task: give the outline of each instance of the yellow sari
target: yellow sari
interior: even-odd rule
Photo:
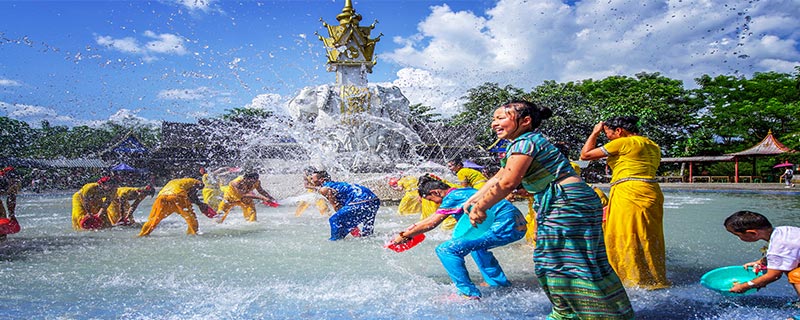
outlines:
[[[654,180],[660,160],[660,147],[649,139],[641,136],[631,136],[614,139],[602,147],[608,155],[608,163],[613,171],[609,196],[609,205],[607,219],[603,225],[605,243],[609,261],[625,286],[636,286],[646,289],[657,289],[671,286],[666,277],[665,248],[663,226],[663,206],[664,198],[659,185]]]
[[[417,187],[418,183],[418,179],[413,176],[405,176],[397,181],[397,185],[403,188],[405,193],[398,206],[398,214],[402,215],[421,214],[422,210],[422,205],[421,198],[419,195]]]

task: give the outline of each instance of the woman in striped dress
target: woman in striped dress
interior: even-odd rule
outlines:
[[[536,275],[539,283],[553,305],[548,319],[632,319],[634,314],[625,289],[607,260],[602,229],[602,207],[599,197],[573,170],[568,159],[537,130],[542,121],[552,116],[552,110],[526,101],[513,101],[499,107],[493,114],[492,128],[500,139],[511,139],[505,158],[501,160],[501,170],[486,183],[463,207],[473,206],[469,216],[474,225],[480,223],[487,217],[485,211],[509,194],[521,183],[526,190],[534,195],[537,215],[537,241],[533,256]]]

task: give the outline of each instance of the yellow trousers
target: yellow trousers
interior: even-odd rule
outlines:
[[[609,196],[609,204],[607,221],[603,223],[604,238],[609,262],[625,286],[635,286],[647,289],[657,289],[671,286],[666,277],[666,259],[663,226],[663,207],[664,197],[658,184],[639,181],[626,181],[612,187]]]
[[[174,213],[180,214],[186,221],[188,226],[187,230],[187,234],[194,235],[198,232],[198,222],[188,197],[180,195],[160,195],[156,197],[147,222],[143,224],[139,237],[149,235],[163,219]]]
[[[219,214],[221,211],[223,214],[219,221],[220,223],[225,220],[230,210],[235,206],[239,206],[242,208],[244,217],[246,221],[251,222],[255,222],[257,219],[257,217],[254,200],[250,198],[243,198],[240,200],[234,200],[224,199],[219,205],[217,212]]]
[[[533,196],[524,197],[528,203],[528,211],[526,216],[527,226],[527,230],[524,238],[527,243],[535,247],[537,238],[536,233],[538,226],[536,218],[537,214],[533,208],[534,201]]]

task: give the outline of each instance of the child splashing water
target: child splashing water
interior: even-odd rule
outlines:
[[[478,300],[482,295],[476,286],[470,279],[465,263],[465,256],[471,254],[486,282],[489,286],[511,286],[507,278],[494,255],[487,250],[514,242],[520,239],[525,235],[526,227],[525,219],[519,210],[507,200],[503,200],[488,210],[496,217],[488,230],[476,238],[461,237],[452,239],[441,244],[436,248],[436,252],[447,272],[459,291],[459,295],[467,299]],[[392,242],[396,244],[401,244],[411,240],[415,236],[431,230],[435,228],[452,215],[462,216],[464,211],[461,207],[465,200],[478,191],[473,188],[464,188],[456,189],[441,181],[423,175],[419,180],[419,196],[441,205],[434,214],[399,233]]]
[[[799,298],[788,303],[786,307],[792,307],[800,309],[800,228],[791,226],[773,227],[766,217],[758,213],[747,211],[739,211],[734,213],[725,220],[724,225],[727,231],[737,236],[741,241],[752,242],[763,240],[769,243],[765,256],[761,259],[744,264],[745,268],[753,267],[758,270],[766,268],[766,273],[750,281],[734,285],[730,290],[732,292],[741,293],[753,288],[762,288],[779,279],[783,274],[787,274],[789,283],[793,286]]]

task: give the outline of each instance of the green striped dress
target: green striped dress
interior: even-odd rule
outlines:
[[[534,194],[536,204],[534,208],[537,213],[537,239],[533,257],[537,279],[554,307],[547,319],[634,319],[634,313],[624,287],[607,260],[602,229],[602,204],[593,189],[584,182],[561,185],[556,182],[570,176],[577,176],[566,158],[538,132],[528,132],[517,138],[508,146],[506,157],[500,164],[504,166],[508,157],[521,154],[531,156],[533,160],[524,177],[522,183],[526,190]]]

